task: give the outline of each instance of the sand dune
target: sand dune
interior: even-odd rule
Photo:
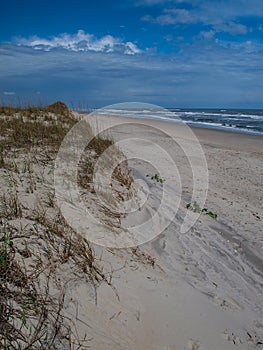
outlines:
[[[43,297],[47,309],[30,315],[34,310],[29,309],[26,321],[18,317],[21,332],[29,332],[30,327],[24,327],[23,321],[34,327],[39,316],[41,328],[40,338],[31,340],[37,344],[42,341],[43,333],[54,349],[137,350],[201,350],[261,349],[263,345],[263,305],[262,301],[263,279],[262,191],[263,137],[200,129],[189,129],[175,123],[104,116],[68,114],[59,117],[52,112],[33,109],[21,119],[17,111],[16,119],[4,116],[2,120],[7,132],[0,137],[6,147],[1,154],[1,257],[4,248],[17,265],[8,266],[12,278],[7,280],[5,275],[1,275],[5,288],[16,288],[19,281],[21,293],[18,305],[33,287],[40,305]],[[104,135],[110,139],[98,139],[82,158],[77,153],[85,143],[81,138],[66,139],[66,148],[58,150],[66,131],[72,130],[72,136],[81,137],[70,128],[81,118],[87,119],[97,133],[104,129]],[[99,174],[92,185],[90,172],[94,168]],[[79,174],[69,166],[73,163],[82,169]],[[21,281],[13,278],[12,273],[14,266]],[[12,138],[11,126],[20,137]],[[11,322],[6,314],[5,325]],[[28,129],[23,127],[26,119]],[[39,125],[34,122],[44,119]],[[43,133],[42,127],[50,133]],[[21,336],[20,341],[26,343]]]

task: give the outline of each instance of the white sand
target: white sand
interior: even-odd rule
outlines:
[[[85,291],[80,288],[81,315],[91,328],[84,328],[92,338],[90,345],[92,349],[129,349],[133,350],[150,349],[204,349],[208,350],[237,349],[262,349],[263,330],[262,315],[263,306],[262,302],[263,270],[262,250],[263,246],[262,221],[263,216],[262,201],[263,138],[254,136],[199,129],[194,129],[205,153],[209,171],[209,186],[206,207],[219,215],[216,220],[202,214],[194,226],[185,234],[180,233],[180,226],[187,211],[185,207],[191,197],[192,178],[186,158],[179,150],[174,156],[182,183],[182,199],[175,219],[158,237],[140,247],[141,251],[151,255],[156,261],[154,268],[143,256],[139,258],[125,250],[112,250],[96,247],[97,256],[101,256],[109,271],[113,271],[112,281],[119,296],[108,286],[103,285],[97,289],[98,303],[95,307],[92,301],[85,303]],[[172,123],[144,120],[144,126],[138,125],[138,121],[130,119],[131,126],[123,125],[110,131],[116,141],[130,136],[137,138],[134,154],[140,153],[142,158],[146,158],[150,148],[145,144],[145,139],[155,143],[161,139],[162,147],[171,150],[173,146],[170,139],[159,134],[158,129],[165,129],[177,137],[185,138],[183,129]],[[146,176],[152,170],[148,163],[132,159],[130,164],[137,178],[151,182]],[[167,180],[176,180],[169,166],[163,170]],[[163,159],[155,149],[155,159],[162,170]],[[109,120],[100,116],[100,122],[105,125]],[[122,121],[111,116],[111,121]],[[153,184],[161,188],[163,184]],[[149,127],[156,127],[155,131]]]

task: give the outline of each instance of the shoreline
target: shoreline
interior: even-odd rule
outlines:
[[[134,111],[129,112],[124,109],[120,116],[122,117],[151,120],[156,120],[174,123],[172,122],[180,121],[184,124],[194,128],[199,128],[213,130],[217,130],[241,134],[263,136],[263,130],[262,126],[263,116],[263,110],[261,109],[256,110],[232,109],[186,109],[164,108],[160,113],[155,116],[144,112],[144,110],[136,116],[137,112],[133,115]],[[174,118],[165,115],[163,116],[164,110],[168,113],[175,113]],[[104,109],[98,109],[90,112],[96,114],[97,110],[99,114]],[[113,110],[109,109],[109,114],[114,116],[114,105]],[[116,116],[120,115],[118,111]]]
[[[259,135],[250,133],[246,133],[238,131],[223,130],[219,129],[200,127],[194,126],[190,126],[186,124],[176,124],[174,121],[145,118],[136,118],[119,116],[109,115],[110,116],[102,115],[98,115],[94,113],[84,115],[87,116],[87,120],[90,120],[90,116],[93,116],[105,121],[106,123],[108,117],[113,119],[126,122],[143,124],[147,125],[151,125],[155,127],[161,126],[165,129],[171,131],[171,129],[186,128],[190,128],[194,133],[199,140],[204,143],[209,142],[225,147],[229,145],[231,147],[245,150],[244,147],[249,151],[258,152],[263,153],[263,135]],[[227,141],[227,145],[225,144]]]

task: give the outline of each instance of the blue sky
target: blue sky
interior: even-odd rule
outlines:
[[[127,102],[146,102],[168,107],[263,108],[263,0],[147,0],[83,1],[77,0],[73,2],[57,1],[19,1],[1,2],[0,9],[1,30],[0,35],[0,95],[2,101],[29,103],[49,103],[59,99],[64,101],[73,107],[102,107],[112,103]]]

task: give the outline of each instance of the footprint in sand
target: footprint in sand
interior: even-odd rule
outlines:
[[[225,297],[225,298],[215,295],[211,297],[213,301],[214,302],[222,308],[226,310],[230,310],[234,311],[239,310],[243,308],[237,301],[232,298]]]
[[[252,331],[248,331],[246,332],[247,334],[247,339],[246,339],[248,344],[252,344],[257,346],[259,349],[263,349],[263,339],[260,338],[256,333],[257,332]]]
[[[199,341],[197,340],[190,339],[188,342],[187,347],[188,350],[204,350],[206,349],[202,346],[201,345]]]
[[[262,349],[263,349],[263,340],[261,340],[259,336],[253,331],[246,331],[246,333],[243,338],[243,339],[237,335],[232,332],[230,332],[226,329],[222,335],[224,338],[226,340],[233,343],[235,345],[237,345],[245,343],[249,345],[255,345],[257,348]]]
[[[228,332],[230,331],[226,330],[225,331],[222,335],[224,339],[228,341],[233,343],[234,345],[238,345],[243,343],[242,339],[238,336],[233,333],[234,332]]]

